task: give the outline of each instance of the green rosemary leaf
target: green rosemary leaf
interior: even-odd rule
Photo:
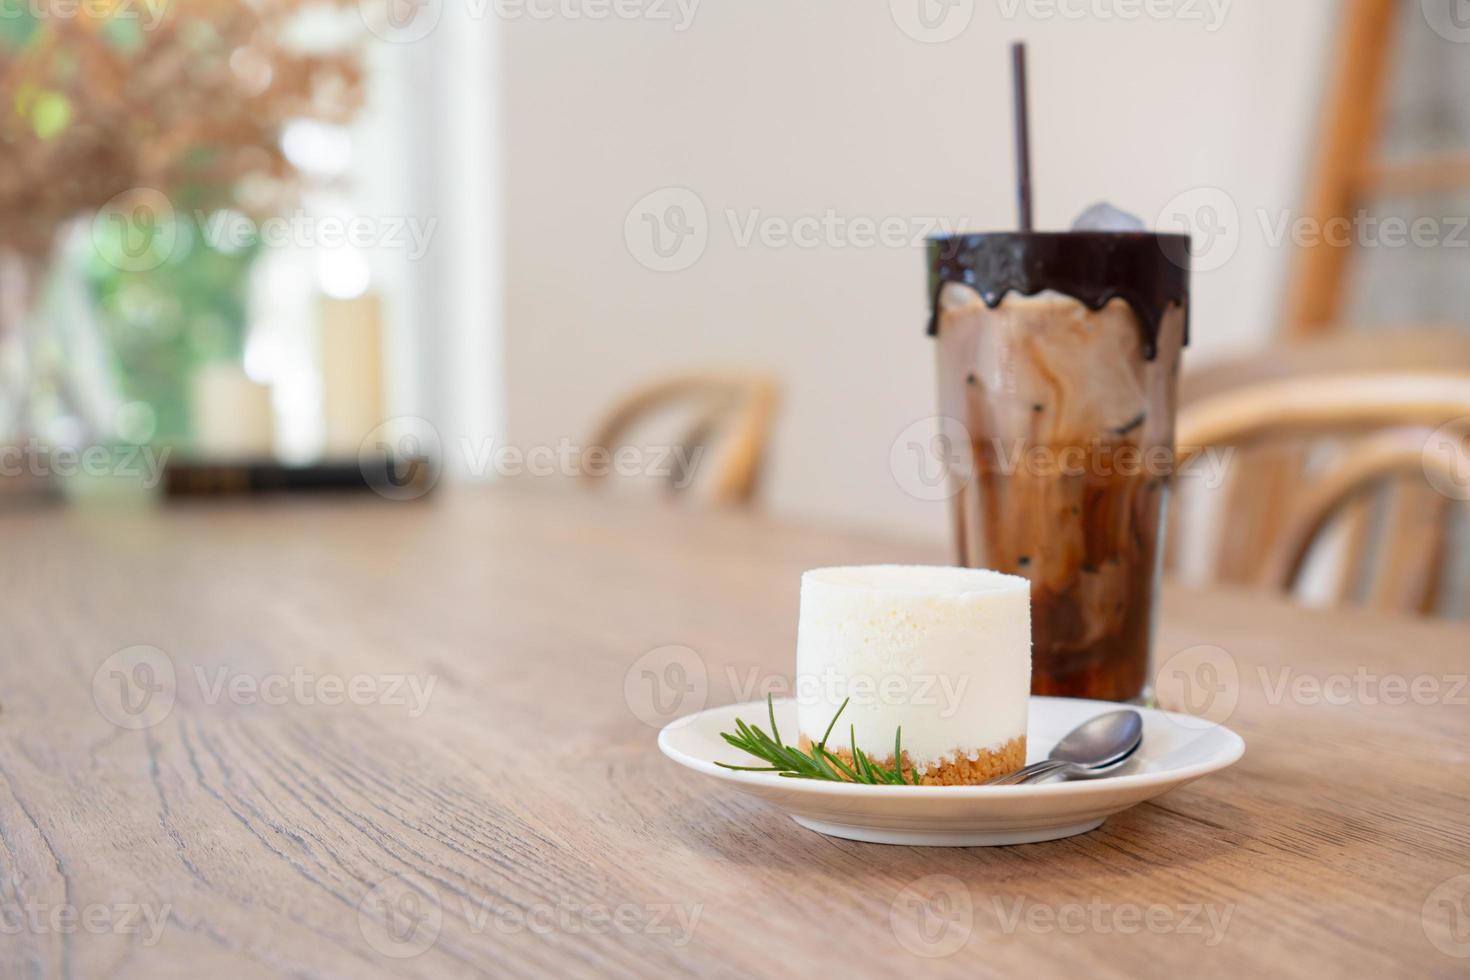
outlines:
[[[818,743],[821,747],[825,748],[828,739],[838,719],[850,701],[850,697],[845,699],[834,716],[823,736],[822,740]]]
[[[803,757],[798,750],[783,746],[765,734],[759,727],[755,726],[753,730],[758,744],[763,748],[762,756],[784,764],[789,768],[801,768]]]
[[[856,773],[845,764],[840,758],[824,748],[820,750],[823,757],[833,766],[840,770],[850,781],[857,782],[862,782]]]
[[[862,777],[865,783],[871,784],[873,780],[871,772],[867,765],[865,757],[857,745],[855,735],[855,727],[850,725],[850,748],[854,761],[854,766]]]
[[[814,746],[812,751],[809,756],[818,770],[821,774],[821,778],[825,778],[833,780],[841,780],[841,776],[823,759],[824,750]]]

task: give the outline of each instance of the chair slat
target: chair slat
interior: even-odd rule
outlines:
[[[1448,500],[1421,479],[1406,478],[1395,482],[1392,488],[1389,511],[1382,538],[1383,553],[1377,563],[1377,573],[1367,603],[1383,611],[1427,614],[1432,612],[1439,592],[1447,528]]]
[[[1306,454],[1300,445],[1272,444],[1251,447],[1236,458],[1237,470],[1229,486],[1217,560],[1217,573],[1220,581],[1235,583],[1252,583],[1260,577],[1272,543],[1279,539],[1288,515],[1284,502],[1289,500],[1292,488],[1300,483]]]
[[[1338,564],[1335,596],[1338,605],[1354,605],[1362,601],[1366,588],[1365,579],[1371,572],[1369,559],[1373,536],[1374,496],[1365,493],[1354,498],[1345,505],[1339,520],[1342,531],[1342,553]]]

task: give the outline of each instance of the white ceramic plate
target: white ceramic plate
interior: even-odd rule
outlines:
[[[659,735],[659,748],[673,760],[777,806],[804,827],[832,836],[877,843],[935,846],[974,846],[1020,844],[1057,839],[1094,830],[1109,816],[1235,763],[1244,753],[1244,741],[1229,729],[1194,717],[1143,708],[1144,742],[1135,757],[1114,775],[1092,780],[1005,787],[873,786],[782,777],[774,774],[730,771],[715,765],[715,761],[739,765],[762,764],[722,741],[720,731],[733,731],[736,716],[768,728],[766,703],[755,702],[711,708],[668,724]],[[1121,707],[1108,702],[1033,696],[1029,714],[1028,762],[1045,758],[1059,739],[1086,719]],[[796,702],[787,699],[775,702],[776,720],[785,741],[792,742],[797,731]]]

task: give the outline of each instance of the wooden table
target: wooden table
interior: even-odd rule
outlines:
[[[1229,722],[1249,743],[1242,763],[1067,841],[997,849],[906,849],[828,839],[661,757],[644,716],[655,707],[624,682],[646,652],[673,643],[695,650],[709,678],[680,707],[760,695],[762,682],[790,679],[799,571],[824,563],[944,560],[933,549],[734,516],[704,517],[523,489],[495,489],[411,504],[377,500],[202,506],[129,514],[4,514],[4,652],[0,659],[0,966],[9,975],[252,976],[893,975],[911,971],[957,976],[1465,976],[1470,935],[1470,846],[1470,647],[1464,627],[1301,610],[1247,593],[1166,591],[1160,654],[1204,643],[1225,649],[1239,670],[1239,702]],[[1395,704],[1392,684],[1354,681],[1360,673],[1438,683],[1430,704]],[[166,662],[121,650],[156,646]]]

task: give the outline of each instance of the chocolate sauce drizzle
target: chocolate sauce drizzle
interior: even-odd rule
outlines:
[[[1156,356],[1162,319],[1170,304],[1184,308],[1184,344],[1189,340],[1189,274],[1190,240],[1187,235],[1134,232],[1083,232],[1007,232],[936,237],[929,240],[930,285],[932,301],[929,335],[937,334],[941,291],[946,283],[959,283],[974,288],[988,307],[995,310],[1012,290],[1028,297],[1049,289],[1072,297],[1095,312],[1117,297],[1128,303],[1139,322],[1144,356],[1151,361]]]

